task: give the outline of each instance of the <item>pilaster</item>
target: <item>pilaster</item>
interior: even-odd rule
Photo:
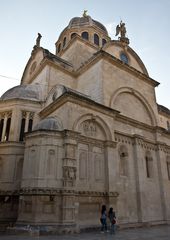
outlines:
[[[63,183],[62,204],[62,222],[66,224],[75,224],[75,192],[74,194],[76,183],[77,162],[76,154],[77,152],[77,142],[76,138],[77,134],[76,133],[71,131],[65,130],[64,133],[64,144],[63,149],[64,147],[63,167]]]

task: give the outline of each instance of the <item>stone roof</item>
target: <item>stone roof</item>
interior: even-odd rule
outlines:
[[[12,88],[8,90],[1,96],[0,100],[16,99],[17,98],[22,99],[26,99],[30,100],[39,101],[40,99],[40,93],[39,95],[40,90],[38,85],[33,85],[29,84],[31,85],[19,85]]]
[[[158,112],[162,113],[160,112],[165,113],[169,115],[170,115],[170,110],[162,105],[157,104],[158,108]]]
[[[48,117],[44,119],[39,122],[33,129],[34,130],[62,130],[62,127],[58,120],[59,119],[57,119],[53,117]]]
[[[61,63],[67,67],[68,67],[71,68],[69,67],[73,68],[73,65],[67,61],[61,58],[56,55],[55,55],[48,50],[43,48],[42,47],[45,57],[53,61],[54,62],[59,62],[61,65]]]
[[[75,17],[71,19],[67,28],[75,28],[85,26],[95,26],[100,29],[100,30],[106,32],[104,33],[108,35],[108,33],[106,27],[101,23],[93,19],[89,16],[84,16],[86,17]]]

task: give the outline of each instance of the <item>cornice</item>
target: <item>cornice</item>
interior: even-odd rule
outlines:
[[[39,113],[41,117],[42,116],[45,117],[49,115],[50,113],[54,111],[58,108],[62,106],[64,104],[68,102],[74,103],[78,105],[80,105],[84,107],[88,107],[89,108],[110,116],[115,117],[115,115],[119,114],[119,111],[113,109],[96,102],[92,100],[81,95],[79,95],[73,92],[66,92],[62,95],[52,103],[49,105]]]
[[[54,195],[52,196],[59,195],[65,195],[84,196],[90,196],[94,197],[98,196],[103,197],[118,197],[120,193],[116,192],[98,191],[85,191],[87,190],[78,191],[70,189],[64,189],[46,188],[31,188],[27,187],[29,188],[23,188],[19,190],[9,191],[11,190],[3,191],[5,190],[0,190],[0,195],[3,196],[7,196],[5,195],[12,196],[23,196],[28,195],[47,196]]]
[[[85,64],[80,67],[77,71],[77,75],[81,75],[84,72],[98,61],[102,59],[104,59],[110,62],[110,63],[122,68],[124,70],[132,74],[142,80],[155,87],[159,85],[160,83],[151,78],[144,74],[132,67],[118,59],[112,55],[102,50],[100,50],[92,56],[89,60],[85,62]]]
[[[126,116],[124,116],[120,114],[118,116],[117,114],[115,120],[118,121],[122,122],[123,123],[128,124],[137,128],[144,129],[151,132],[155,132],[156,127],[155,126],[151,126],[147,124],[133,119]]]
[[[123,123],[128,124],[137,128],[146,130],[153,133],[160,133],[169,138],[170,138],[170,131],[167,130],[161,127],[157,126],[151,126],[142,122],[138,121],[122,115],[121,114],[117,114],[119,115],[116,115],[115,120],[118,121],[122,122]]]
[[[1,100],[0,98],[0,105],[3,104],[1,105],[8,103],[13,103],[13,105],[15,105],[19,104],[20,106],[21,102],[25,103],[27,103],[31,104],[29,103],[36,105],[40,105],[44,102],[43,101],[26,99],[22,98],[11,98],[13,99],[9,99]]]
[[[5,142],[0,142],[0,147],[1,149],[8,148],[24,148],[25,147],[25,143],[24,142],[10,141],[3,141]]]
[[[118,142],[122,142],[120,143],[125,144],[138,145],[143,148],[151,151],[151,150],[155,151],[159,150],[163,151],[167,153],[170,153],[170,146],[169,146],[164,142],[157,141],[149,139],[141,135],[137,134],[128,134],[123,132],[117,131],[115,131],[115,140]]]

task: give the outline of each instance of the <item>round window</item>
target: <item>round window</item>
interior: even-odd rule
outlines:
[[[125,53],[121,53],[120,56],[121,61],[122,61],[127,64],[128,64],[128,58],[126,54]]]

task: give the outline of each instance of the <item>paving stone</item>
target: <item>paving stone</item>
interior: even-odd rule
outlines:
[[[158,226],[145,228],[125,229],[119,230],[114,234],[110,234],[110,232],[106,233],[101,233],[100,231],[84,232],[79,234],[61,235],[54,235],[42,236],[38,236],[10,235],[0,235],[0,240],[115,240],[166,240],[170,240],[170,225],[165,225],[167,226]]]

